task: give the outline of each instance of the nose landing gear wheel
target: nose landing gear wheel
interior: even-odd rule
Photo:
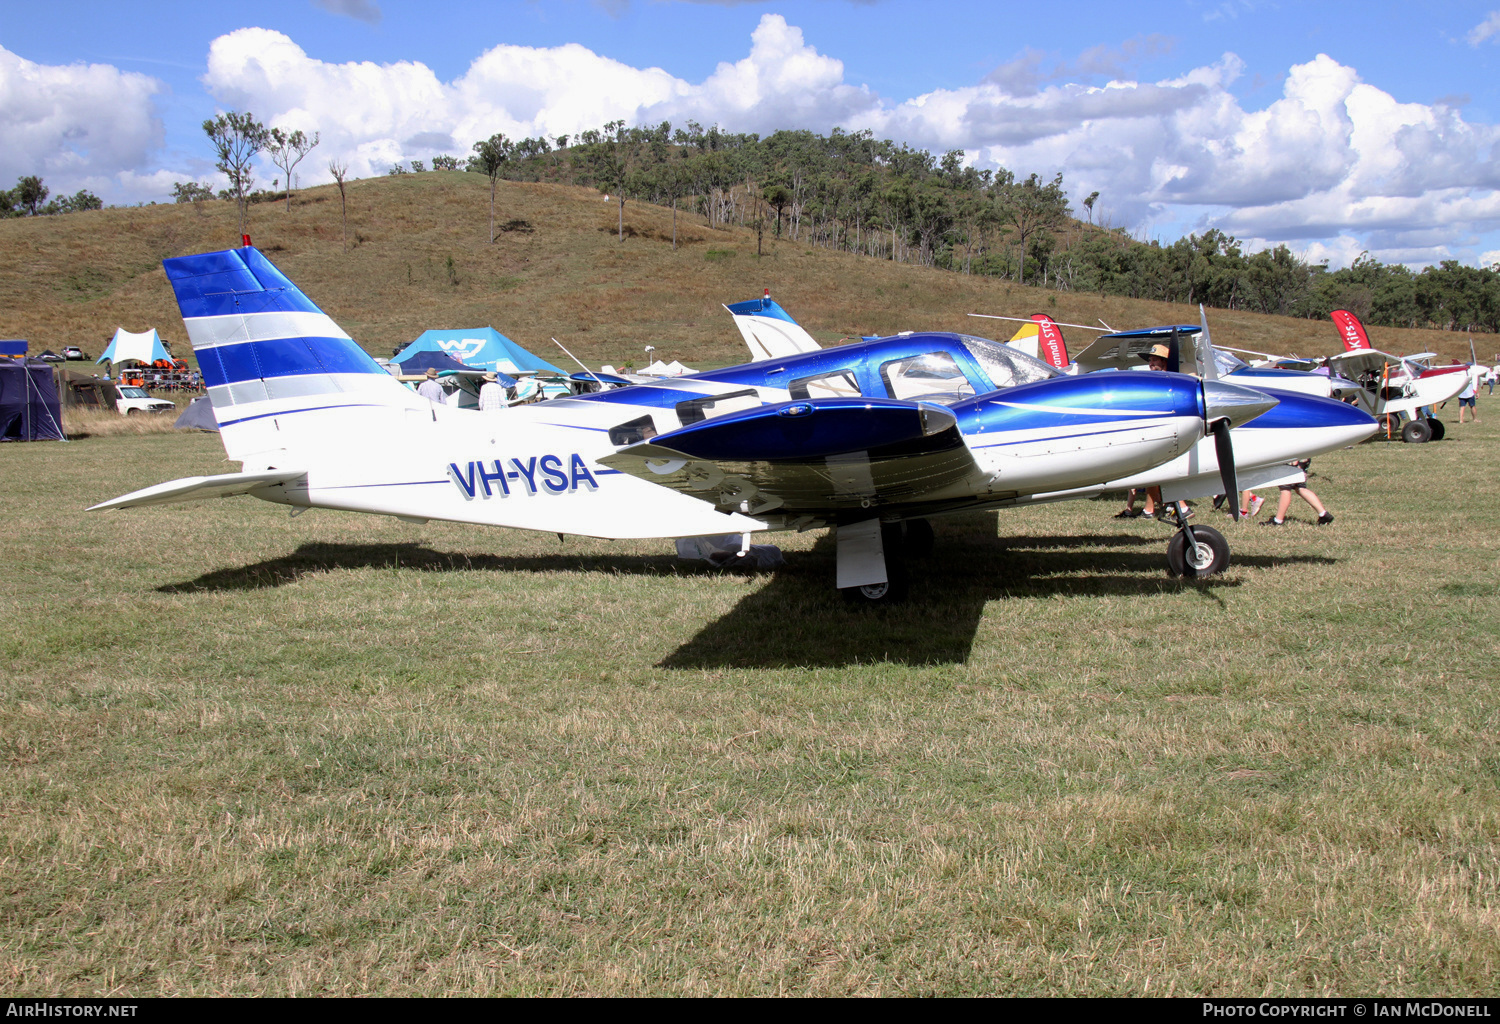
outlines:
[[[1192,527],[1194,543],[1189,545],[1186,531],[1177,532],[1167,546],[1168,571],[1174,577],[1198,578],[1223,572],[1229,564],[1230,550],[1226,539],[1215,529],[1204,526]]]

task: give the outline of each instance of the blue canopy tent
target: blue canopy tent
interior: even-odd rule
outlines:
[[[157,331],[153,328],[145,332],[135,333],[127,332],[122,328],[118,328],[103,354],[96,361],[96,365],[108,361],[116,365],[131,361],[137,361],[148,364],[154,363],[158,360],[171,360],[172,358],[163,345]]]
[[[0,441],[65,440],[61,427],[61,410],[52,366],[44,361],[19,358],[0,359]]]
[[[490,327],[470,329],[425,331],[392,360],[408,367],[408,358],[420,352],[440,352],[460,361],[468,367],[514,375],[531,372],[563,373],[558,367],[541,359]]]
[[[404,374],[411,375],[423,374],[429,368],[437,369],[440,373],[451,371],[478,374],[486,371],[478,367],[464,364],[441,352],[429,351],[421,351],[409,354],[403,353],[402,357],[392,360]],[[505,387],[513,387],[516,380],[502,373],[496,373],[497,381]]]

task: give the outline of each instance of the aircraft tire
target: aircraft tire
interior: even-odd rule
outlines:
[[[1179,530],[1169,542],[1167,549],[1168,571],[1173,577],[1199,578],[1220,573],[1226,569],[1230,560],[1230,550],[1226,538],[1215,529],[1204,526],[1195,526],[1193,532],[1196,542],[1196,550],[1189,556],[1186,531]]]
[[[1443,439],[1445,435],[1445,427],[1441,420],[1434,418],[1430,418],[1426,421],[1431,433],[1431,440],[1435,441],[1439,441]]]
[[[859,606],[887,606],[904,601],[909,593],[909,578],[904,555],[904,523],[883,523],[881,529],[888,581],[883,584],[844,588],[841,592],[848,601]]]
[[[1403,442],[1417,444],[1424,443],[1432,439],[1433,433],[1427,422],[1422,420],[1413,420],[1408,422],[1402,427],[1401,436]]]

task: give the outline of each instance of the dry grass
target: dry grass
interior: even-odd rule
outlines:
[[[62,418],[63,431],[70,440],[91,437],[156,434],[169,434],[175,432],[174,423],[189,400],[173,399],[177,407],[175,411],[157,414],[122,415],[115,411],[83,406],[64,407]]]
[[[1008,336],[1008,328],[966,316],[970,311],[1025,316],[1041,310],[1064,322],[1090,324],[1101,318],[1118,328],[1198,320],[1196,308],[1050,290],[879,261],[772,239],[758,260],[753,230],[708,228],[699,218],[679,213],[679,249],[671,250],[671,210],[635,202],[627,204],[625,242],[616,240],[616,207],[592,190],[568,186],[501,182],[497,197],[497,223],[520,221],[532,229],[505,231],[488,244],[488,180],[460,171],[355,181],[350,187],[350,252],[343,252],[336,187],[308,189],[288,212],[280,206],[253,206],[248,227],[257,245],[373,354],[386,355],[427,329],[490,325],[549,358],[554,335],[591,364],[640,362],[646,343],[690,364],[718,364],[743,359],[743,347],[719,304],[752,297],[765,287],[825,344],[852,335],[926,328]],[[30,338],[37,349],[75,343],[94,354],[118,325],[136,331],[155,326],[170,340],[183,340],[180,318],[160,265],[161,258],[238,245],[234,205],[210,202],[0,221],[0,293],[27,298],[0,308],[0,336]],[[1216,342],[1261,350],[1327,354],[1340,347],[1332,324],[1219,310],[1211,315]],[[1467,338],[1453,333],[1376,328],[1375,343],[1396,351],[1433,350],[1467,359]],[[1088,340],[1085,331],[1067,331],[1075,349]]]
[[[1428,446],[1373,444],[1318,460],[1313,484],[1340,519],[1319,530],[1300,506],[1284,531],[1229,527],[1236,561],[1224,579],[1183,586],[1162,573],[1162,527],[1113,521],[1114,502],[1083,502],[945,521],[910,606],[871,614],[845,608],[831,592],[832,546],[814,534],[784,538],[791,561],[772,577],[721,575],[674,561],[663,544],[594,542],[321,512],[297,518],[249,499],[86,517],[82,506],[169,477],[224,469],[214,436],[154,435],[0,447],[12,536],[0,574],[0,611],[12,626],[0,645],[0,974],[13,994],[1015,994],[1478,995],[1490,992],[1500,943],[1496,632],[1500,611],[1500,484],[1488,468],[1498,431],[1487,419]]]

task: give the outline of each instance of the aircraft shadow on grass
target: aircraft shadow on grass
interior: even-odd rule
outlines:
[[[912,596],[907,603],[879,609],[855,605],[829,593],[826,580],[834,574],[834,542],[831,535],[819,541],[810,552],[795,556],[789,566],[659,663],[659,667],[684,669],[737,668],[839,667],[881,661],[916,664],[962,663],[968,659],[985,607],[992,601],[1030,601],[1059,595],[1146,597],[1189,589],[1222,604],[1216,592],[1241,586],[1238,579],[1177,580],[1166,576],[1164,549],[1170,533],[998,537],[996,512],[936,521],[937,541],[931,558],[909,560]],[[1319,556],[1236,556],[1236,566],[1262,568],[1291,563],[1330,564],[1336,560]]]
[[[380,569],[442,572],[478,570],[515,573],[598,572],[622,575],[684,575],[695,570],[672,556],[554,554],[534,556],[511,556],[438,551],[419,543],[381,544],[306,543],[290,554],[250,565],[225,568],[204,574],[191,581],[162,585],[157,592],[177,594],[204,591],[255,590],[288,585],[308,576],[341,569]]]
[[[840,667],[879,661],[919,664],[961,663],[968,659],[986,605],[992,601],[1031,601],[1060,595],[1146,597],[1189,589],[1222,604],[1217,592],[1242,585],[1236,578],[1175,581],[1164,573],[1164,548],[1169,532],[997,537],[997,514],[990,512],[938,520],[936,545],[931,557],[910,559],[911,599],[902,605],[874,608],[848,603],[827,587],[836,570],[833,534],[821,538],[810,551],[795,553],[759,587],[657,664],[670,669]],[[560,554],[517,556],[438,551],[421,544],[351,544],[307,543],[287,555],[253,564],[216,570],[185,582],[162,585],[158,592],[247,591],[288,585],[306,577],[340,569],[383,569],[443,572],[480,570],[501,573],[599,572],[622,576],[702,576],[722,571],[666,555]],[[1236,555],[1235,566],[1264,569],[1286,564],[1332,564],[1329,557]]]

